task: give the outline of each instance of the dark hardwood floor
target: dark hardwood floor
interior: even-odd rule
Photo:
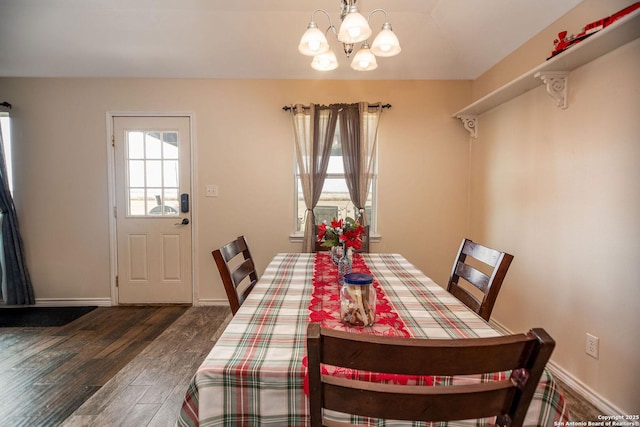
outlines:
[[[65,326],[54,328],[0,328],[0,426],[62,426],[66,427],[89,426],[173,426],[188,384],[193,374],[204,359],[231,318],[229,307],[187,307],[164,306],[160,307],[101,307]],[[571,390],[562,385],[574,421],[590,421],[599,411]]]
[[[158,338],[170,331],[170,326],[189,311],[190,316],[183,318],[193,323],[169,336],[174,349],[166,351],[177,351],[181,342],[192,341],[201,335],[209,335],[205,344],[201,344],[198,354],[191,353],[191,357],[199,357],[207,346],[204,356],[213,345],[210,339],[230,312],[227,307],[193,308],[182,306],[159,306],[155,307],[101,307],[65,326],[48,328],[0,328],[0,426],[59,426],[129,364],[150,348],[152,343],[159,344]],[[73,425],[100,425],[89,416],[83,419],[90,422]],[[189,375],[195,373],[195,368],[184,366],[182,370],[190,370]],[[143,380],[136,375],[131,382]],[[166,380],[167,375],[155,375]],[[196,368],[202,360],[197,362],[193,362]],[[185,391],[189,379],[183,385]],[[138,374],[148,374],[141,370]],[[207,328],[207,321],[212,328]],[[103,425],[119,425],[112,423]]]

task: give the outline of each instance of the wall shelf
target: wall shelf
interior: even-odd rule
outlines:
[[[474,138],[477,131],[477,116],[529,91],[543,84],[547,84],[547,90],[556,100],[561,108],[567,108],[566,98],[562,99],[556,97],[563,97],[551,84],[550,75],[558,76],[558,72],[565,74],[561,81],[565,95],[568,82],[568,72],[573,70],[633,40],[640,37],[640,8],[607,27],[515,79],[453,114],[453,117],[462,120],[464,126]],[[557,84],[559,78],[555,77],[553,81]],[[469,127],[470,122],[474,125]]]

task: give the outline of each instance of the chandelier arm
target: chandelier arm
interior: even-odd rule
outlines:
[[[322,9],[317,9],[312,12],[311,22],[315,22],[314,19],[316,12],[321,12],[325,14],[329,22],[330,26],[330,28],[334,26],[331,20],[331,18],[329,14],[326,10]]]
[[[335,26],[333,24],[331,18],[329,14],[326,10],[322,9],[317,9],[312,12],[311,22],[315,22],[314,16],[315,17],[315,12],[321,12],[325,14],[329,22],[329,26],[325,31],[325,37],[329,30],[332,30],[333,34],[337,39],[337,30]]]
[[[371,16],[376,12],[382,12],[385,16],[385,22],[389,22],[388,15],[386,11],[386,10],[379,8],[371,11],[368,15],[367,22],[371,23],[370,22]]]

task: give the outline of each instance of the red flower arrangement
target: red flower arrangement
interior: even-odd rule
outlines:
[[[366,229],[356,220],[347,216],[347,218],[338,220],[334,218],[329,225],[324,221],[318,227],[317,240],[321,242],[323,247],[332,247],[342,245],[346,248],[352,248],[356,250],[361,249],[362,245],[361,235]]]

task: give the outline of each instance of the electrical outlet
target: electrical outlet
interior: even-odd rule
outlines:
[[[599,357],[599,338],[591,334],[587,333],[586,336],[586,353],[596,359],[600,358]]]

